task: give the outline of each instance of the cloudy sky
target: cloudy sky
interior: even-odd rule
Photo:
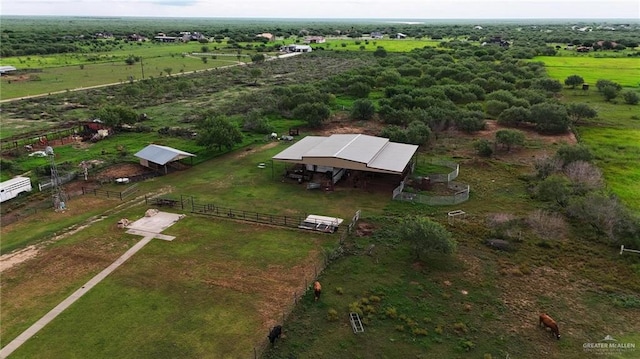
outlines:
[[[612,19],[617,18],[640,19],[640,0],[223,0],[0,0],[0,15],[31,15],[108,16],[181,17],[233,17],[256,18],[359,18],[434,19],[529,19],[545,18],[568,19]]]

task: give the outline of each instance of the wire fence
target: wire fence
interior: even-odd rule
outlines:
[[[292,300],[283,310],[281,314],[281,325],[284,327],[295,307],[312,288],[313,283],[318,279],[320,274],[335,260],[344,255],[343,245],[348,235],[352,233],[356,225],[360,218],[361,212],[359,209],[355,213],[350,222],[342,233],[339,240],[337,247],[332,250],[325,250],[322,254],[319,263],[315,263],[313,267],[313,271],[303,272],[302,278],[300,282],[304,286],[299,290],[292,292]],[[260,344],[253,348],[253,355],[254,359],[260,358],[270,346],[269,340],[264,339]]]
[[[116,199],[123,200],[134,193],[138,192],[138,184],[134,184],[122,191],[114,191],[98,189],[93,189],[82,187],[82,194],[84,195],[88,194],[92,194],[97,197],[103,197]]]
[[[441,160],[432,160],[431,163],[437,165],[448,167],[454,170],[447,174],[430,174],[427,176],[432,183],[446,183],[447,190],[454,193],[451,195],[432,195],[425,191],[417,192],[412,190],[408,191],[405,184],[408,183],[409,176],[405,177],[398,187],[393,190],[392,195],[393,200],[405,201],[430,205],[454,205],[468,201],[470,192],[470,185],[452,181],[459,176],[459,164],[453,162]]]

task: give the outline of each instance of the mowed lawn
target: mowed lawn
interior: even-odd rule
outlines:
[[[269,326],[274,325],[293,304],[293,295],[301,291],[323,261],[323,248],[336,246],[336,236],[198,217],[188,215],[163,233],[176,236],[174,241],[154,240],[16,351],[11,358],[54,358],[67,357],[90,358],[174,358],[178,357],[227,358],[249,357],[264,341]],[[2,278],[2,338],[6,344],[141,238],[114,229],[118,216],[113,216],[64,241],[17,269],[4,272]],[[145,207],[138,207],[128,212],[130,218],[143,216]]]
[[[626,87],[638,87],[640,84],[640,58],[612,58],[578,57],[538,56],[533,60],[544,62],[548,75],[562,82],[568,77],[572,75],[578,75],[584,78],[585,82],[594,86],[599,79],[607,79],[618,83]]]

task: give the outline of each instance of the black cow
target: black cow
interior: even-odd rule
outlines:
[[[270,342],[272,346],[275,344],[276,339],[280,338],[280,337],[282,333],[282,326],[278,325],[272,328],[268,336]]]

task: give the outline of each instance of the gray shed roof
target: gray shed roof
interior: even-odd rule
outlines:
[[[419,146],[392,142],[385,138],[359,134],[335,134],[328,137],[308,136],[274,156],[274,160],[289,162],[309,164],[320,164],[323,160],[335,159],[340,168],[357,169],[365,168],[370,171],[389,173],[401,173],[409,162],[417,150]]]
[[[165,146],[157,145],[152,144],[144,148],[135,154],[136,157],[161,165],[165,165],[166,163],[176,161],[188,157],[195,157],[196,155],[186,152],[169,147]]]
[[[18,70],[13,66],[0,66],[0,73],[5,73]]]

